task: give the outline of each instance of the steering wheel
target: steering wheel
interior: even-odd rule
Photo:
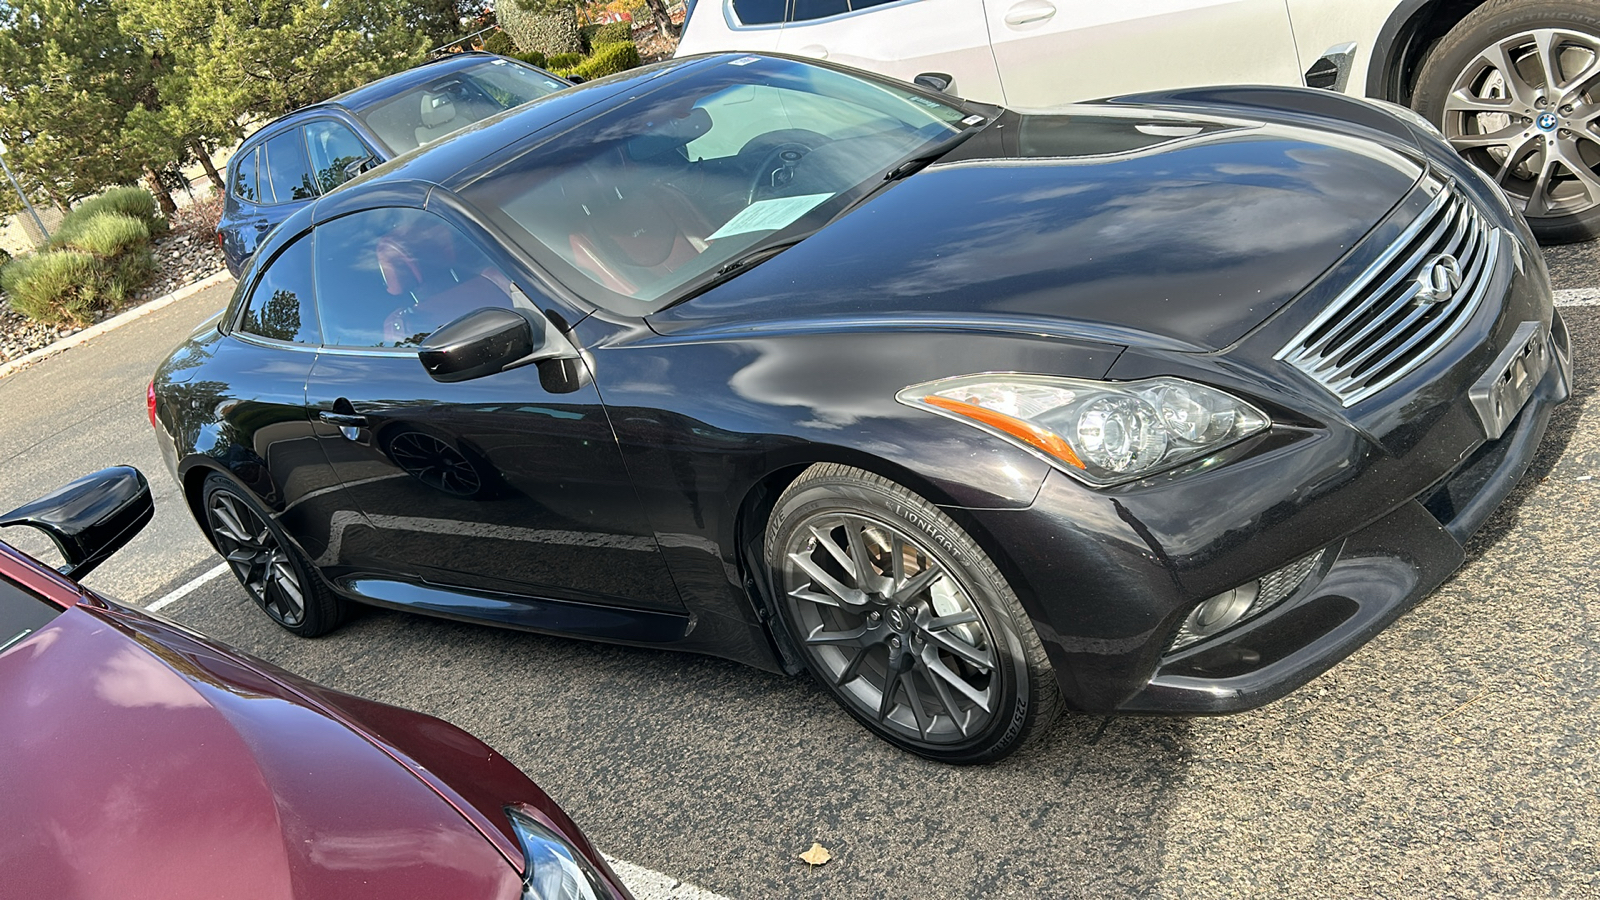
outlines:
[[[762,200],[785,195],[784,188],[793,180],[795,169],[804,156],[811,152],[811,146],[795,141],[789,141],[777,145],[766,153],[754,171],[746,202],[752,204]]]

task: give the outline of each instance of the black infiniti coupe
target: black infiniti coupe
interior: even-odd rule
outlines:
[[[1271,702],[1347,656],[1461,564],[1464,543],[1521,477],[1570,381],[1569,343],[1528,228],[1489,185],[1416,116],[1323,92],[1258,88],[1195,89],[1022,114],[835,67],[771,56],[721,55],[672,61],[539,99],[367,173],[287,220],[248,263],[229,309],[173,353],[150,386],[151,419],[197,520],[269,617],[305,637],[335,628],[351,601],[614,642],[692,650],[817,678],[864,725],[912,752],[957,763],[997,759],[1044,731],[1058,711],[1227,713]]]

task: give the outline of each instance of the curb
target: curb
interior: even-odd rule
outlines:
[[[210,288],[232,281],[232,277],[227,271],[223,270],[94,325],[9,362],[0,365],[0,380],[39,361],[78,346],[93,338],[106,333]]]

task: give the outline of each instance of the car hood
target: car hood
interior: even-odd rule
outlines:
[[[749,327],[765,320],[802,318],[837,325],[856,320],[944,323],[968,318],[975,325],[1203,351],[1225,348],[1298,295],[1380,221],[1415,184],[1424,169],[1413,152],[1391,140],[1239,115],[1213,115],[1091,104],[1048,113],[1006,113],[934,165],[885,191],[798,245],[721,287],[652,317],[657,329]]]
[[[0,721],[5,722],[0,773],[0,808],[6,809],[8,834],[0,842],[0,863],[16,896],[153,898],[421,896],[519,898],[521,880],[506,858],[450,805],[390,756],[332,717],[301,703],[281,683],[234,658],[150,621],[79,605],[0,657]]]

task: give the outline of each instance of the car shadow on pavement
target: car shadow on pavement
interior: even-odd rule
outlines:
[[[1169,796],[1186,778],[1188,721],[1172,718],[1064,716],[1040,741],[995,766],[955,767],[919,759],[873,737],[806,677],[788,678],[713,658],[547,637],[382,610],[367,610],[332,635],[312,641],[297,639],[268,623],[230,579],[220,578],[167,612],[188,625],[328,686],[447,718],[500,750],[557,799],[606,853],[733,897],[1050,896],[1063,884],[1080,885],[1085,895],[1134,896],[1158,883]],[[834,861],[814,869],[797,857],[815,842],[829,849]]]

